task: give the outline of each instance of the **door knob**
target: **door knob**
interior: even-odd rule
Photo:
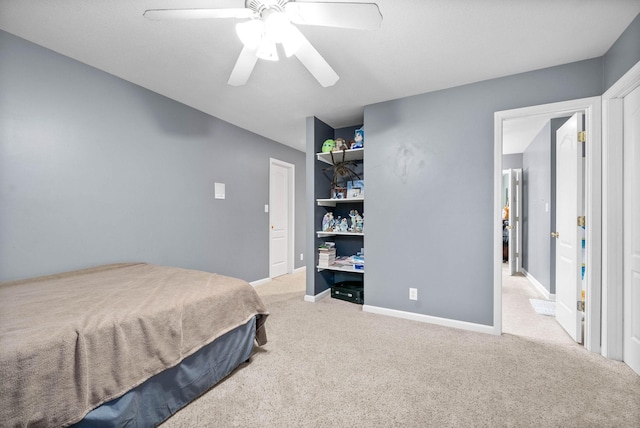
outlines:
[[[559,233],[557,232],[552,232],[551,235],[552,238],[556,238],[556,240],[559,236]]]

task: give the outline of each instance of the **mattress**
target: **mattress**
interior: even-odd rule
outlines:
[[[158,425],[194,399],[198,397],[228,375],[251,356],[254,345],[256,318],[252,318],[249,322],[227,333],[185,359],[177,365],[159,373],[120,397],[106,403],[89,412],[83,420],[72,426],[76,428],[114,428],[127,426],[132,427],[138,426],[143,427]]]
[[[256,318],[255,338],[259,345],[266,342],[264,322],[268,313],[252,286],[239,279],[199,271],[138,263],[111,265],[26,280],[0,283],[0,378],[0,420],[8,426],[66,426],[80,421],[89,411],[126,393],[161,372],[178,364],[218,338]]]

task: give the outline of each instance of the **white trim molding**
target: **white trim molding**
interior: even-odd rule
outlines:
[[[272,281],[272,279],[270,278],[266,278],[262,279],[250,282],[249,284],[253,286],[254,288],[268,283]]]
[[[523,276],[525,276],[538,292],[539,292],[548,300],[555,300],[555,294],[551,294],[550,291],[545,288],[534,276],[524,269],[522,269]]]
[[[602,355],[611,359],[622,360],[623,356],[623,193],[623,98],[640,85],[640,61],[602,95],[602,166],[602,219],[603,223],[602,234]]]
[[[585,175],[585,214],[587,219],[586,238],[586,303],[584,348],[592,352],[601,352],[601,311],[602,225],[601,187],[602,179],[601,125],[602,121],[601,104],[601,96],[495,112],[494,117],[494,210],[495,214],[494,233],[494,326],[497,335],[502,333],[502,227],[500,219],[501,205],[503,126],[504,120],[537,115],[547,115],[555,117],[565,117],[581,110],[585,114],[587,138],[586,147],[587,157]]]
[[[415,321],[470,331],[489,334],[495,334],[495,330],[493,326],[490,326],[462,321],[437,317],[415,313],[391,309],[368,305],[363,305],[363,312],[367,312],[382,315],[390,316]]]
[[[329,296],[330,296],[331,290],[330,288],[318,294],[313,296],[309,295],[305,295],[304,297],[304,301],[308,302],[313,303],[317,302]]]

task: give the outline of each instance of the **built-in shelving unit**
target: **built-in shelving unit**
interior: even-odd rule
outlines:
[[[318,231],[317,233],[318,237],[339,236],[364,236],[364,233],[356,232],[328,232]]]
[[[318,230],[315,232],[318,239],[317,245],[327,241],[320,238],[336,238],[334,244],[339,255],[341,252],[343,257],[354,253],[353,249],[357,248],[358,252],[363,245],[364,232],[336,231],[322,231]],[[317,198],[316,203],[317,217],[321,217],[328,212],[333,212],[332,208],[343,217],[347,218],[348,211],[357,207],[359,213],[363,213],[364,201],[364,196],[352,198]],[[364,148],[333,152],[333,161],[331,153],[316,153],[316,159],[321,162],[331,165],[335,162],[349,161],[350,162],[362,162],[364,158]],[[326,271],[333,272],[337,275],[342,274],[357,274],[361,279],[365,269],[355,267],[355,265],[340,264],[332,264],[328,266],[316,264],[316,268],[318,272]],[[326,277],[329,284],[337,282],[336,278]],[[357,204],[356,207],[350,206],[345,206],[348,204]],[[318,254],[315,259],[318,260]]]
[[[333,159],[338,162],[347,161],[352,161],[363,160],[364,156],[364,148],[360,148],[356,149],[352,149],[340,151],[327,152],[317,153],[316,155],[318,160],[327,164],[332,165],[332,153],[333,155]]]
[[[327,270],[339,272],[346,272],[360,274],[364,274],[364,269],[356,269],[356,268],[352,266],[348,266],[332,265],[333,266],[325,267],[317,266],[317,271]]]
[[[359,219],[355,218],[358,223],[358,232],[339,228],[341,232],[323,231],[322,223],[327,213],[332,213],[335,221],[347,218],[349,229],[354,230],[351,210],[356,210],[364,219],[365,187],[357,183],[350,183],[346,180],[364,180],[364,148],[321,152],[328,140],[361,141],[363,124],[337,128],[333,128],[317,118],[307,118],[306,159],[307,157],[306,180],[309,198],[307,208],[307,238],[309,257],[305,257],[307,261],[306,301],[313,301],[327,295],[327,290],[335,286],[352,285],[359,283],[364,286],[364,269],[356,269],[355,262],[359,268],[365,267],[361,257],[364,252],[364,227],[360,228]],[[357,177],[353,178],[343,175],[339,175],[337,186],[347,189],[344,193],[332,188],[333,167],[341,162],[349,162],[348,166]],[[344,259],[354,256],[347,265],[341,263]],[[334,247],[335,251],[319,250],[324,247]],[[338,259],[338,265],[333,261]]]
[[[364,202],[364,197],[360,197],[359,198],[355,198],[333,199],[317,199],[317,205],[320,206],[329,206],[333,207],[337,206],[337,204],[345,203]]]

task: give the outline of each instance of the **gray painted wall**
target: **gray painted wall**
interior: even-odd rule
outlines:
[[[303,153],[257,135],[6,33],[0,32],[0,280],[28,277],[115,262],[140,261],[205,270],[238,277],[251,281],[268,277],[268,214],[263,210],[269,199],[268,179],[270,156],[296,165],[295,267],[304,265],[299,259],[305,245],[305,159]],[[214,182],[226,183],[226,200],[214,200]]]
[[[308,244],[307,249],[306,294],[310,296],[316,295],[330,287],[333,282],[333,274],[328,271],[317,272],[316,268],[317,258],[317,249],[321,241],[314,232],[319,229],[324,214],[321,209],[316,209],[315,198],[327,198],[331,194],[326,185],[327,180],[322,173],[321,169],[329,165],[317,161],[315,153],[321,151],[321,146],[317,147],[316,141],[322,142],[335,136],[335,130],[331,127],[315,117],[309,117],[307,121],[306,161],[307,171],[312,181],[307,183],[307,230]]]
[[[526,201],[523,206],[523,241],[522,245],[523,257],[522,261],[524,269],[549,291],[551,278],[550,256],[551,236],[550,238],[552,205],[551,196],[551,126],[549,121],[531,142],[523,154],[523,202]]]
[[[366,304],[386,308],[487,325],[493,325],[493,228],[495,217],[493,210],[493,114],[497,111],[599,95],[602,91],[602,59],[598,58],[377,104],[365,107],[366,150],[365,173],[367,177],[366,232],[367,269],[365,275]],[[408,300],[408,287],[418,288],[418,301]]]
[[[365,171],[367,178],[367,220],[365,294],[368,305],[488,325],[493,324],[493,182],[493,112],[498,111],[600,95],[640,59],[640,22],[637,16],[608,52],[602,57],[377,104],[365,108],[365,125],[367,136]],[[418,288],[419,301],[408,301],[408,287]]]
[[[503,170],[512,169],[521,169],[523,164],[523,153],[516,153],[512,154],[503,155],[502,158],[503,166]]]
[[[633,66],[640,60],[640,13],[636,17],[604,56],[603,94],[608,89]]]
[[[366,238],[367,269],[365,275],[365,303],[374,306],[488,325],[493,323],[493,188],[493,113],[497,111],[600,95],[604,92],[604,70],[614,70],[621,75],[630,68],[628,55],[635,59],[640,41],[631,30],[623,34],[620,44],[603,57],[386,102],[365,107],[365,173],[367,177]],[[310,117],[307,121],[307,151],[315,151],[315,139],[329,137],[318,136],[318,120]],[[326,288],[326,283],[315,284],[315,275],[307,271],[307,294],[317,294]],[[411,286],[419,289],[419,301],[408,301],[408,290]],[[313,154],[307,153],[308,180],[313,180]],[[314,227],[310,224],[308,252],[315,251]],[[312,207],[314,197],[308,194],[307,207]],[[306,217],[315,223],[314,209]],[[315,188],[308,182],[308,193]],[[308,270],[313,268],[313,262],[308,262]]]

